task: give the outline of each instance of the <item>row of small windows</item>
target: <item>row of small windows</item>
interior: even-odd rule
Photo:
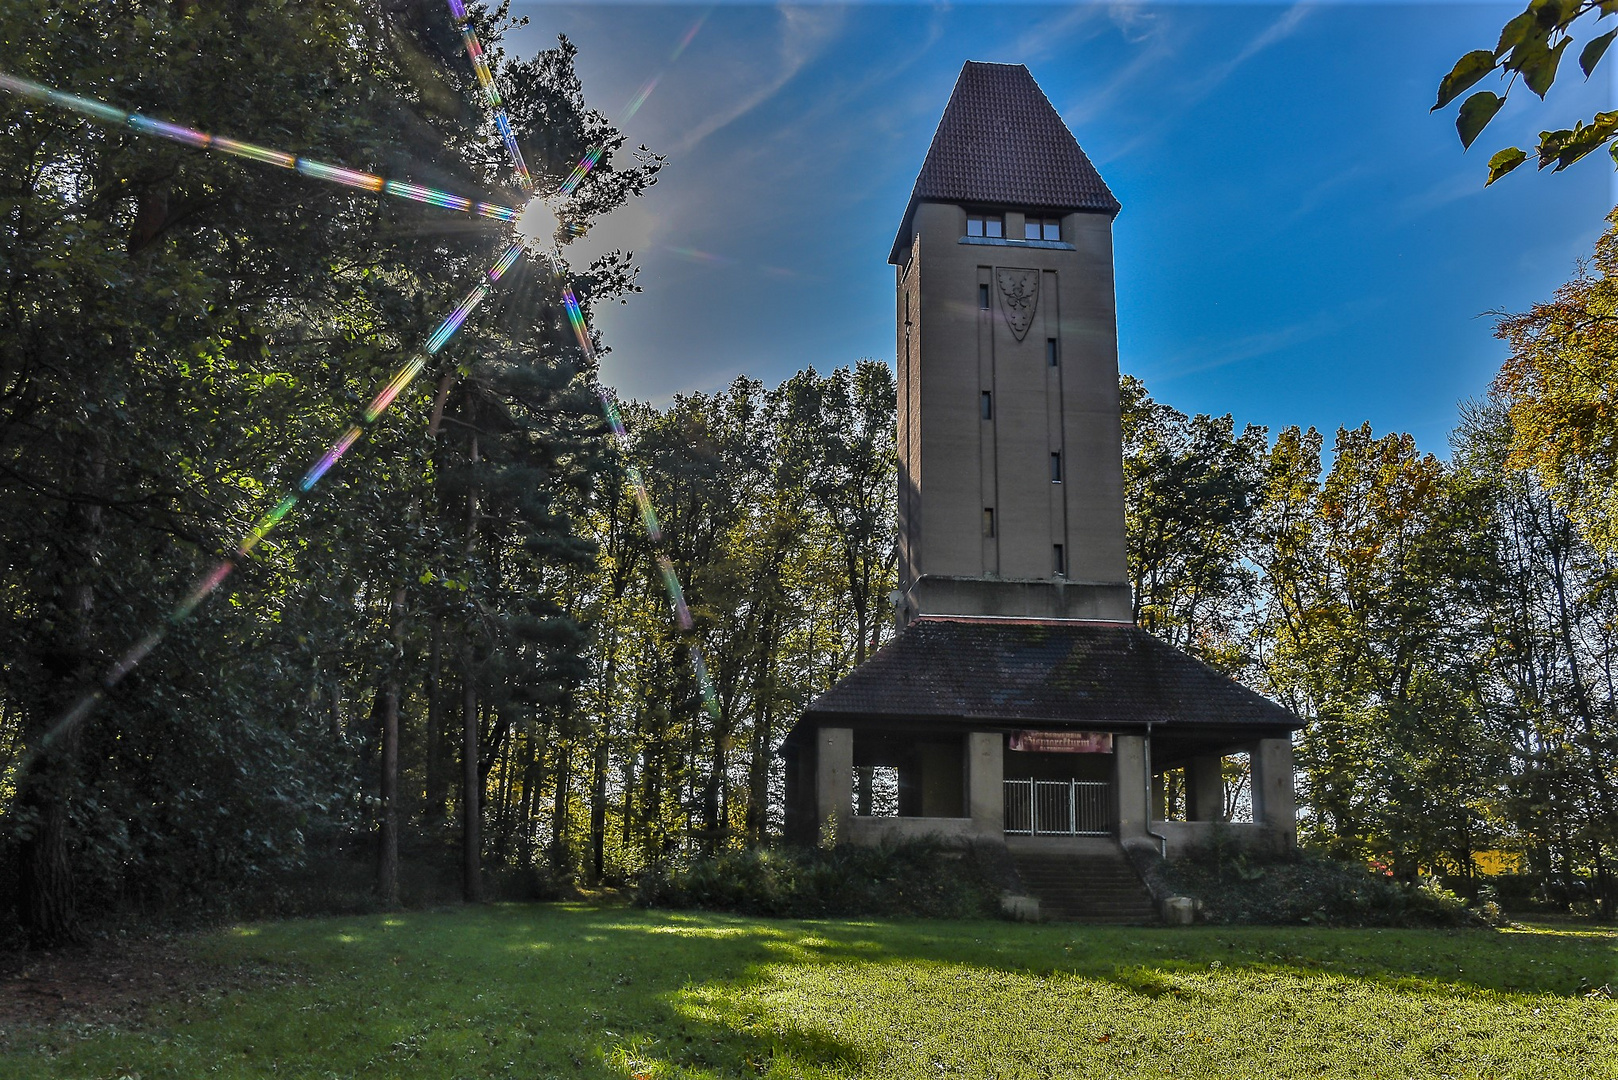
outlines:
[[[1061,241],[1060,219],[1053,217],[1041,217],[1030,215],[1024,219],[1024,240]],[[1004,215],[969,214],[967,218],[967,237],[1005,238]]]

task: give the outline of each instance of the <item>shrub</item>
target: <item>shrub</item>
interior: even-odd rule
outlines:
[[[1450,927],[1496,925],[1502,921],[1497,904],[1473,908],[1431,876],[1411,885],[1372,872],[1369,868],[1304,850],[1280,857],[1210,845],[1172,862],[1157,861],[1146,870],[1155,892],[1193,896],[1201,901],[1203,918],[1215,923],[1300,924],[1359,927]]]
[[[640,881],[635,902],[646,907],[687,908],[789,917],[856,916],[884,915],[959,918],[991,916],[998,912],[999,889],[992,860],[978,849],[922,839],[891,842],[875,846],[838,845],[827,847],[750,847],[651,868]]]

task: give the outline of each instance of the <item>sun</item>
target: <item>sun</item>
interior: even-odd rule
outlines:
[[[517,218],[514,229],[518,237],[530,250],[547,249],[555,246],[559,229],[559,219],[549,200],[543,196],[535,196],[530,199]]]

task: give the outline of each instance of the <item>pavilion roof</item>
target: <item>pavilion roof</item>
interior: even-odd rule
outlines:
[[[1288,732],[1304,726],[1295,714],[1216,670],[1130,624],[934,616],[922,616],[804,709],[803,719],[817,726],[863,719],[958,721],[994,726],[1126,730],[1152,724],[1168,731],[1252,729],[1254,734]]]

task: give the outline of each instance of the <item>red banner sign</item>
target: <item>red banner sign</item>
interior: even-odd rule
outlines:
[[[1050,753],[1113,753],[1113,737],[1111,733],[1060,731],[1018,731],[1009,736],[1009,749],[1016,751]]]

